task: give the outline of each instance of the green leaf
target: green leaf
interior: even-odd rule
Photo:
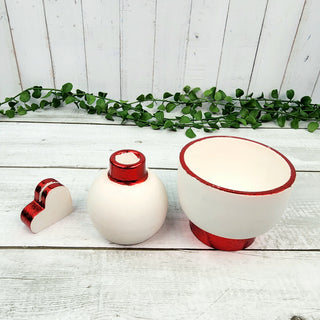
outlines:
[[[30,95],[29,91],[25,90],[27,91],[22,92],[20,95],[20,101],[24,102],[28,102],[30,99]]]
[[[300,128],[299,127],[299,119],[293,119],[290,124],[291,128],[296,129]]]
[[[301,98],[301,103],[305,106],[311,105],[310,104],[312,100],[311,99],[311,97],[307,96],[306,96],[305,96]]]
[[[262,114],[261,121],[266,122],[271,121],[272,120],[272,116],[268,113],[267,113],[263,115]]]
[[[154,130],[158,130],[162,127],[160,126],[155,124],[151,124],[151,128]]]
[[[237,121],[244,125],[245,126],[247,126],[247,121],[245,119],[241,118],[237,118]]]
[[[42,98],[44,99],[48,98],[52,93],[52,91],[50,91]]]
[[[285,126],[286,118],[285,116],[281,116],[277,118],[277,122],[279,126],[280,127],[284,127]]]
[[[191,100],[184,95],[180,94],[179,96],[179,100],[183,102],[187,102],[186,103],[190,101]]]
[[[153,95],[150,93],[146,95],[145,99],[148,100],[153,100]]]
[[[88,107],[86,103],[84,102],[86,101],[81,100],[80,103],[80,108],[85,109],[85,111]]]
[[[243,118],[246,118],[249,114],[249,113],[248,109],[244,108],[242,108],[239,113],[239,116]]]
[[[65,104],[69,104],[75,101],[76,100],[74,96],[70,95],[66,97],[68,98],[65,99]]]
[[[167,104],[166,107],[166,111],[169,113],[175,109],[176,108],[176,104],[172,102],[171,102]]]
[[[227,96],[223,99],[226,101],[230,103],[234,102],[233,101],[233,98],[231,96]]]
[[[222,100],[223,97],[220,91],[217,91],[214,96],[214,98],[217,102],[218,101]]]
[[[6,112],[5,113],[8,118],[13,118],[15,115],[15,111],[11,109],[10,110],[6,110]]]
[[[190,128],[188,128],[185,133],[185,134],[187,137],[192,139],[192,138],[196,137],[196,135],[192,129]]]
[[[262,125],[261,123],[257,122],[252,124],[251,123],[251,127],[254,129],[256,129]]]
[[[185,107],[180,111],[184,114],[190,114],[191,108],[190,106],[185,106],[187,107]]]
[[[219,113],[220,111],[217,105],[215,104],[211,104],[209,108],[209,110],[213,113]]]
[[[236,88],[236,97],[238,98],[244,95],[244,91],[242,89],[238,88],[237,90]]]
[[[112,121],[114,121],[114,119],[112,115],[108,113],[105,115],[105,117],[106,119]]]
[[[159,122],[162,122],[164,119],[164,115],[163,111],[159,111],[155,113],[154,116]]]
[[[188,85],[184,87],[183,90],[186,94],[187,93],[190,91],[191,87]]]
[[[198,110],[194,116],[194,119],[198,121],[202,120],[202,111],[200,110]]]
[[[101,108],[103,110],[105,109],[106,103],[104,99],[103,98],[99,98],[96,102],[96,106],[97,106]]]
[[[41,97],[41,89],[39,88],[35,88],[32,94],[32,98],[33,97],[37,99]]]
[[[90,94],[86,94],[85,97],[86,100],[89,105],[91,105],[95,102],[96,98],[94,95]]]
[[[62,93],[67,93],[71,92],[71,91],[73,87],[74,86],[70,83],[65,83],[62,87],[61,89]]]
[[[211,119],[212,117],[210,112],[204,112],[204,115],[206,119]]]
[[[180,93],[178,92],[174,94],[174,99],[176,102],[179,101],[180,95]]]
[[[61,101],[59,99],[55,98],[53,98],[52,102],[52,106],[55,108],[59,107],[61,103]]]
[[[28,112],[27,111],[24,107],[20,106],[19,106],[17,110],[17,113],[20,115],[24,115]]]
[[[192,122],[191,121],[191,119],[187,116],[184,115],[180,118],[179,123],[184,124]]]
[[[37,110],[37,108],[38,110],[40,106],[38,104],[34,103],[32,103],[30,109],[33,111]]]
[[[213,93],[212,89],[207,89],[209,90],[204,91],[203,95],[205,96],[203,97],[208,97],[209,96]]]
[[[153,102],[149,104],[145,107],[152,109],[154,107],[154,103]]]
[[[166,109],[165,105],[163,104],[162,104],[158,106],[158,110],[161,111],[165,111]]]
[[[174,95],[170,94],[172,93],[167,92],[166,91],[163,95],[163,99],[166,99]]]
[[[47,100],[41,100],[40,104],[40,108],[42,109],[46,106],[50,104],[49,103]]]
[[[145,101],[145,96],[143,94],[139,95],[136,99],[137,101],[141,102]]]
[[[190,101],[191,99],[193,101],[198,99],[198,98],[195,92],[191,91],[189,94]]]
[[[174,124],[171,120],[166,120],[164,124],[164,129],[171,128],[175,125]]]
[[[104,98],[108,95],[107,94],[106,92],[100,92],[102,91],[98,92],[98,96],[102,98]]]
[[[278,91],[279,90],[275,89],[273,91],[272,89],[271,96],[272,98],[277,99],[278,99],[279,96]]]
[[[309,126],[307,127],[309,132],[313,132],[319,128],[319,123],[317,122],[311,122],[307,125]]]
[[[294,90],[291,89],[286,91],[286,95],[289,100],[293,100],[291,99],[293,98],[295,93]]]
[[[153,115],[152,114],[148,112],[144,112],[142,115],[141,120],[146,121],[151,120],[149,119],[153,118]]]

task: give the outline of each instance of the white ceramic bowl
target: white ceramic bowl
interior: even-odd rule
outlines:
[[[268,231],[278,222],[287,205],[290,189],[295,180],[296,174],[294,167],[288,159],[277,151],[261,143],[242,138],[227,136],[212,136],[192,141],[183,148],[180,154],[180,165],[178,171],[178,191],[181,207],[190,220],[191,229],[200,240],[210,246],[224,250],[236,250],[245,248],[252,243],[255,237]]]

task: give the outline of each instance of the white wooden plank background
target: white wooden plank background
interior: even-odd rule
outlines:
[[[224,319],[228,320],[241,319],[251,320],[288,319],[297,314],[308,320],[318,320],[320,315],[319,303],[320,299],[320,277],[311,277],[318,274],[320,266],[319,252],[243,252],[231,253],[215,251],[145,251],[125,250],[121,251],[65,250],[2,250],[1,255],[0,284],[2,289],[0,293],[0,318],[5,319],[28,319],[171,319]]]
[[[282,88],[283,92],[293,86],[299,96],[312,94],[315,101],[320,99],[317,81],[320,69],[318,23],[319,2],[315,0],[283,1],[266,0],[222,1],[189,0],[172,2],[167,0],[139,1],[125,0],[118,1],[58,0],[2,0],[0,4],[1,56],[0,72],[7,77],[1,79],[0,88],[1,97],[12,95],[15,90],[19,90],[19,72],[24,86],[34,84],[61,86],[65,82],[72,81],[77,88],[93,91],[108,91],[118,99],[122,91],[122,99],[131,99],[143,92],[152,91],[157,94],[178,90],[188,83],[206,88],[216,84],[230,94],[234,88],[241,87],[245,90],[269,92],[271,88]],[[15,47],[17,62],[14,54]]]

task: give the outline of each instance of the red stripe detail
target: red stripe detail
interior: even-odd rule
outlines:
[[[46,198],[50,191],[57,187],[62,186],[64,185],[60,184],[62,183],[57,182],[53,183],[49,185],[43,190],[40,201],[41,206],[45,207]]]
[[[251,195],[255,196],[264,195],[268,195],[281,192],[290,187],[294,182],[296,177],[296,173],[295,169],[293,165],[286,157],[276,150],[266,145],[256,141],[244,138],[232,136],[210,136],[195,140],[189,143],[183,147],[180,153],[180,162],[184,170],[191,176],[195,178],[199,181],[209,186],[226,192],[244,195]],[[184,159],[184,155],[187,149],[193,144],[202,140],[209,139],[212,138],[232,138],[239,139],[255,143],[265,147],[273,151],[282,157],[287,163],[289,167],[291,172],[290,177],[287,182],[279,187],[272,189],[264,191],[243,191],[231,189],[219,186],[209,182],[205,180],[197,175],[192,171],[190,169],[186,164]]]
[[[40,204],[40,193],[44,186],[49,183],[52,182],[56,182],[58,181],[52,178],[48,178],[46,179],[45,179],[38,183],[38,184],[35,189],[34,198],[34,200],[38,201]]]
[[[20,217],[23,223],[24,223],[30,228],[31,223],[34,217],[38,214],[44,209],[37,201],[34,200],[26,206],[22,211]]]
[[[196,237],[202,242],[208,246],[212,247],[219,250],[230,251],[235,251],[244,249],[251,245],[254,242],[255,238],[241,239],[231,239],[217,236],[207,232],[197,226],[190,221],[189,220],[191,230]]]

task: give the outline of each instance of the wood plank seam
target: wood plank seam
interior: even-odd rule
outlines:
[[[156,33],[157,27],[156,29],[157,23],[157,14],[158,4],[158,0],[155,0],[155,5],[154,22],[154,31],[153,48],[153,61],[152,78],[152,86],[151,84],[152,92],[153,94],[154,90],[154,82],[155,64],[155,53],[156,41],[157,31]]]
[[[190,30],[191,18],[192,14],[193,0],[191,0],[190,3],[189,17],[188,21],[188,25],[186,41],[186,47],[184,55],[184,62],[183,79],[183,85],[186,85],[185,81],[185,77],[187,65],[187,59],[189,46],[190,34]]]
[[[51,42],[49,33],[48,28],[47,16],[46,11],[45,4],[44,0],[42,0],[43,11],[45,24],[46,28],[46,33],[48,41],[48,46],[50,58],[51,64],[52,79],[53,79],[54,88],[56,88],[55,71],[53,65],[53,60],[52,53]]]
[[[223,53],[225,39],[226,31],[229,15],[230,4],[231,0],[229,0],[228,5],[228,7],[225,22],[224,29],[224,33],[222,41],[220,56],[219,61],[217,75],[215,83],[216,87],[217,86],[220,73],[221,66],[221,62]]]
[[[320,70],[319,69],[318,75],[316,79],[315,83],[312,90],[311,97],[313,96],[314,92],[319,81],[320,74]]]
[[[86,78],[86,82],[87,92],[89,89],[88,72],[87,54],[86,40],[85,33],[84,18],[83,1],[81,0],[80,4],[81,6],[81,11],[82,29],[83,36],[84,54],[85,62]]]
[[[258,39],[258,43],[257,44],[254,58],[253,62],[249,79],[248,85],[246,91],[247,96],[250,93],[248,92],[251,84],[253,74],[256,62],[258,51],[260,43],[261,37],[263,31],[266,15],[268,9],[269,1],[270,0],[267,0],[266,4],[263,18],[262,22]]]
[[[21,77],[21,74],[18,59],[17,57],[15,45],[13,37],[11,24],[8,10],[6,0],[4,0],[5,8],[8,21],[9,30],[12,43],[13,50],[16,63],[17,70],[19,78],[19,82],[21,89],[22,91],[23,89]]]
[[[123,40],[123,33],[122,35],[123,29],[123,14],[122,16],[123,8],[123,1],[125,0],[119,0],[119,72],[120,76],[119,87],[119,93],[120,99],[123,99],[122,92],[122,83],[123,79],[122,72],[122,58]]]
[[[295,34],[291,47],[290,51],[286,65],[285,70],[283,74],[282,80],[280,85],[279,92],[281,92],[285,77],[288,67],[290,59],[291,58],[294,46],[297,36],[304,12],[306,5],[306,1],[308,0],[305,0],[304,3],[299,20],[296,30]]]

